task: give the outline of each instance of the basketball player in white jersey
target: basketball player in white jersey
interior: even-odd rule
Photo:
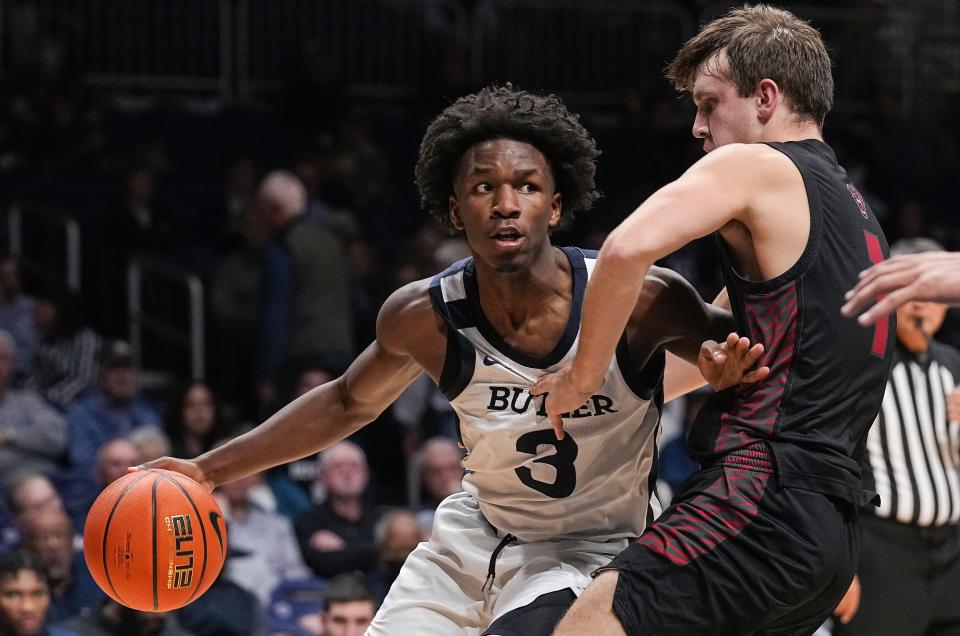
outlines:
[[[380,311],[376,339],[338,380],[324,385],[295,400],[256,429],[192,461],[164,458],[146,465],[181,471],[211,489],[224,482],[314,453],[337,442],[376,418],[423,371],[445,392],[459,416],[461,440],[466,449],[464,491],[447,498],[437,509],[432,536],[411,553],[367,633],[374,635],[547,635],[589,580],[589,572],[607,563],[660,512],[653,490],[659,413],[664,397],[665,350],[699,367],[672,358],[666,388],[668,396],[704,383],[703,376],[719,387],[762,379],[769,369],[749,371],[763,349],[731,334],[722,345],[700,343],[730,333],[731,314],[706,304],[682,278],[666,269],[653,270],[599,391],[568,417],[577,421],[576,433],[558,441],[543,410],[543,397],[532,398],[529,390],[543,374],[569,363],[578,348],[581,300],[596,259],[589,251],[551,246],[549,235],[565,213],[588,210],[595,199],[594,175],[597,152],[593,139],[556,97],[538,97],[506,87],[492,87],[456,101],[431,124],[422,143],[416,173],[423,206],[466,237],[474,254],[436,277],[412,283],[393,293]]]

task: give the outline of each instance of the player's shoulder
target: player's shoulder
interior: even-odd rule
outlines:
[[[430,289],[432,278],[425,278],[407,284],[399,288],[389,295],[380,310],[381,319],[386,317],[392,320],[398,320],[422,318],[427,314],[434,313],[430,295]]]
[[[648,271],[645,278],[644,285],[663,292],[669,292],[686,293],[694,288],[682,275],[671,269],[658,266],[652,266]]]
[[[377,339],[383,344],[391,344],[405,350],[419,341],[418,335],[429,337],[438,331],[440,320],[433,306],[430,295],[431,278],[427,278],[408,283],[392,293],[383,304],[377,318]]]
[[[741,171],[748,172],[756,178],[761,178],[779,175],[792,175],[796,173],[796,168],[792,160],[784,153],[765,143],[731,143],[719,147],[710,152],[700,161],[717,169],[732,171]]]
[[[643,314],[652,309],[656,312],[661,311],[668,315],[684,307],[688,307],[690,302],[699,301],[699,295],[690,283],[678,273],[668,268],[653,266],[648,270],[635,311]]]

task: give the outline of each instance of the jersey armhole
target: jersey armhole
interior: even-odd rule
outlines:
[[[443,367],[441,371],[438,383],[438,387],[447,399],[451,401],[457,397],[466,387],[473,375],[475,359],[475,353],[472,345],[454,326],[454,319],[449,304],[445,302],[442,291],[441,282],[444,275],[455,268],[461,268],[466,265],[467,259],[448,269],[445,273],[436,276],[430,284],[429,293],[433,308],[440,316],[446,328],[446,347]]]
[[[439,379],[438,386],[440,390],[448,400],[452,401],[462,392],[473,376],[475,360],[474,348],[458,331],[447,324],[446,335],[447,340],[444,363]]]

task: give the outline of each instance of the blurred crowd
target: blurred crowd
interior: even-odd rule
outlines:
[[[192,458],[255,425],[286,402],[337,377],[374,336],[377,310],[390,292],[469,255],[469,247],[421,214],[411,172],[424,126],[446,103],[475,89],[452,53],[439,80],[412,99],[356,99],[336,62],[321,48],[311,48],[276,99],[244,104],[92,90],[71,64],[71,53],[58,29],[43,27],[26,58],[4,76],[0,93],[0,206],[73,218],[83,230],[82,295],[42,268],[10,253],[0,257],[0,615],[26,635],[33,625],[57,626],[48,634],[320,635],[361,633],[410,550],[430,532],[434,507],[459,488],[462,475],[454,415],[431,381],[422,376],[372,425],[322,454],[220,487],[215,494],[228,521],[230,551],[222,575],[208,594],[187,608],[170,614],[140,614],[106,600],[89,576],[78,548],[87,510],[100,491],[129,467],[163,455]],[[884,225],[890,240],[931,236],[950,249],[960,249],[957,217],[960,138],[949,111],[907,118],[893,96],[869,87],[874,108],[868,115],[830,117],[824,134]],[[653,190],[677,176],[701,154],[690,134],[693,108],[664,85],[660,91],[625,85],[617,106],[589,108],[572,102],[603,150],[598,173],[604,197],[595,210],[558,231],[554,242],[597,249],[608,231]],[[127,267],[146,256],[199,276],[205,285],[207,375],[193,380],[165,341],[146,339],[138,352],[128,342]],[[669,404],[663,422],[661,489],[665,498],[694,468],[682,449],[683,434],[704,396],[698,393]],[[705,239],[664,260],[710,300],[721,287],[713,246]],[[144,301],[160,314],[182,315],[187,309],[160,284],[146,288]],[[6,607],[10,585],[39,599],[27,609]],[[960,321],[951,314],[937,338],[960,346]],[[26,237],[23,252],[40,249]]]

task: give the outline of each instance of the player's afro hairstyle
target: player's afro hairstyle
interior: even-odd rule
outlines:
[[[454,174],[464,153],[475,144],[494,139],[510,139],[530,144],[542,152],[550,166],[556,186],[563,199],[562,218],[571,218],[574,213],[588,211],[600,195],[595,186],[596,159],[600,153],[593,138],[581,124],[577,115],[570,112],[556,95],[539,96],[515,89],[511,84],[503,86],[489,86],[474,94],[462,97],[448,107],[429,125],[421,143],[415,175],[423,209],[449,229],[455,231],[449,220],[449,198],[453,193]]]

